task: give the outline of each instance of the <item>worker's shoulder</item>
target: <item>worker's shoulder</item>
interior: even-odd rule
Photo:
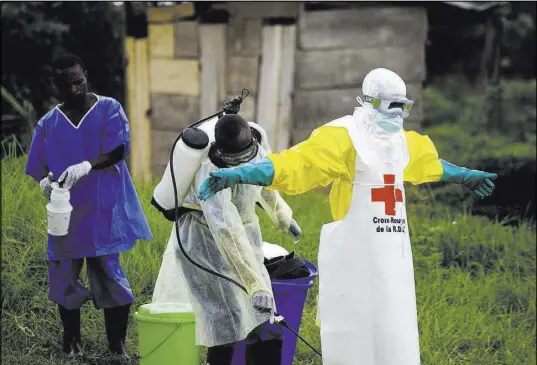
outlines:
[[[263,127],[257,123],[253,121],[248,121],[248,124],[252,127],[256,129],[261,131],[265,131]]]
[[[403,129],[403,132],[406,138],[409,139],[409,138],[412,139],[429,138],[428,137],[427,135],[423,135],[416,131]]]
[[[342,128],[346,130],[346,129],[354,123],[353,116],[351,115],[345,115],[345,116],[335,119],[319,127],[320,128]]]
[[[316,128],[316,132],[324,135],[328,134],[336,136],[348,135],[348,128],[352,126],[354,122],[353,121],[353,117],[350,115],[345,115],[345,116],[333,120]]]
[[[52,118],[55,118],[58,113],[60,113],[58,106],[56,106],[51,109],[45,114],[44,114],[40,120],[41,121],[45,121]]]
[[[46,124],[50,122],[47,121],[57,118],[60,112],[58,107],[56,106],[55,106],[46,113],[38,120],[36,128],[42,127]]]
[[[102,106],[106,106],[111,110],[115,110],[121,107],[121,103],[119,101],[112,97],[94,94],[98,97],[99,102]]]

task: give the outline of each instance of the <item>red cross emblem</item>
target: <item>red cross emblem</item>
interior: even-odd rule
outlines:
[[[385,214],[391,216],[395,216],[396,210],[395,212],[396,202],[403,202],[402,190],[398,189],[395,189],[394,182],[395,184],[395,175],[385,174],[383,175],[384,181],[384,185],[389,185],[381,188],[373,188],[371,192],[372,202],[385,202]]]

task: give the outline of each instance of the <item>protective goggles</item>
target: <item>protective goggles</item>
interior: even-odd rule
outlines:
[[[258,142],[253,137],[251,143],[242,151],[236,153],[224,152],[214,145],[215,148],[212,148],[210,153],[212,158],[220,161],[226,167],[236,166],[242,164],[247,163],[257,156],[258,150]]]
[[[393,117],[400,116],[403,118],[407,118],[409,115],[413,105],[414,101],[402,96],[395,95],[379,94],[378,98],[364,95],[364,101],[368,102],[372,105],[374,109],[383,114],[389,117]]]

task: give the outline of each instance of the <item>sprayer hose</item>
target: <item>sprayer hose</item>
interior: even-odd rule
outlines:
[[[248,294],[248,292],[246,288],[238,282],[228,277],[201,265],[188,256],[182,245],[180,238],[178,223],[180,215],[179,214],[179,209],[178,196],[174,171],[173,166],[173,157],[175,148],[177,143],[183,134],[183,130],[176,139],[172,147],[170,155],[170,168],[173,185],[175,205],[174,213],[175,215],[175,231],[178,244],[183,254],[187,259],[191,263],[198,268],[232,283]],[[191,124],[185,128],[192,128],[212,118],[220,115],[224,113],[224,109],[221,110],[205,118]],[[320,352],[313,347],[293,330],[282,319],[281,324],[291,331],[300,339],[310,347],[314,352],[320,356],[322,356]],[[274,313],[275,316],[281,316],[277,313]]]
[[[171,176],[173,184],[174,195],[175,205],[175,225],[176,237],[180,248],[183,254],[192,264],[200,269],[231,282],[241,288],[244,292],[248,293],[245,287],[238,282],[228,277],[210,269],[205,267],[200,264],[196,262],[187,254],[182,245],[180,238],[178,223],[179,217],[179,213],[178,209],[179,207],[177,190],[175,177],[174,170],[174,166],[173,162],[174,152],[177,142],[182,138],[183,132],[181,132],[176,139],[172,147],[170,157],[170,164]],[[190,125],[186,128],[191,128],[196,126],[202,123],[207,120],[219,115],[223,113],[223,109],[215,113]]]

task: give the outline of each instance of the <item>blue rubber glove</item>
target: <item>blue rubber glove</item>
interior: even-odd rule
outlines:
[[[491,195],[495,187],[492,181],[497,178],[497,174],[476,170],[470,170],[464,167],[460,167],[444,160],[440,160],[443,168],[443,174],[441,180],[446,182],[455,183],[463,185],[473,192],[474,194],[482,199]]]
[[[206,200],[213,196],[220,191],[240,183],[247,184],[265,186],[271,185],[275,171],[271,159],[265,158],[257,163],[248,163],[242,166],[233,168],[226,168],[210,173],[210,177],[205,180],[202,185],[198,197],[201,200]]]

